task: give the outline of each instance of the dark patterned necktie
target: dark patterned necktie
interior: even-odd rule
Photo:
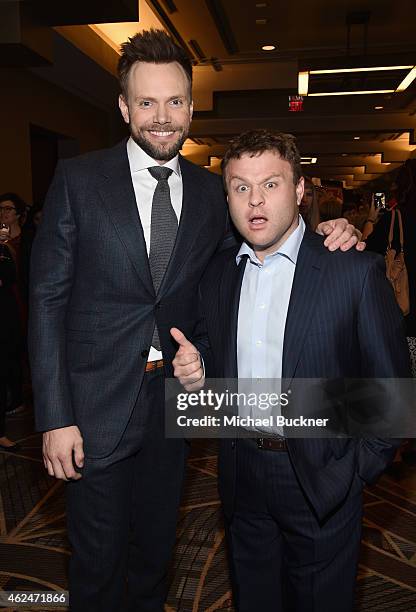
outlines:
[[[171,202],[168,180],[172,170],[163,166],[157,166],[148,168],[149,173],[158,181],[153,197],[152,204],[149,259],[149,263],[155,292],[157,293],[167,268],[175,243],[178,227],[178,223],[176,215]],[[152,345],[158,350],[160,350],[160,342],[157,328],[156,326],[153,334]]]

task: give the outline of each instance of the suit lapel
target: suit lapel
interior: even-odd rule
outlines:
[[[307,331],[310,325],[311,318],[315,311],[315,304],[320,291],[325,264],[322,256],[323,250],[321,238],[308,230],[306,230],[299,252],[296,267],[289,304],[284,336],[282,371],[282,377],[290,380],[294,377]]]
[[[224,326],[223,334],[224,344],[224,378],[236,378],[238,375],[237,352],[237,340],[238,318],[239,307],[241,288],[244,275],[244,271],[247,263],[247,257],[243,257],[238,266],[236,264],[235,257],[238,253],[238,249],[234,249],[232,257],[226,263],[221,281],[220,296],[221,301],[220,306],[220,313]]]
[[[138,210],[128,160],[125,140],[113,149],[106,165],[103,169],[103,179],[98,188],[99,193],[122,243],[125,247],[133,266],[149,294],[154,298],[154,290],[149,265],[146,245]]]

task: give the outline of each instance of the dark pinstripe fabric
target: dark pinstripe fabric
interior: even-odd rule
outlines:
[[[303,612],[350,612],[353,608],[355,577],[357,568],[362,516],[362,483],[357,475],[341,508],[323,522],[318,521],[298,483],[288,454],[284,452],[271,452],[259,450],[253,440],[238,440],[236,452],[237,458],[237,488],[236,503],[232,520],[227,525],[231,570],[234,585],[236,606],[239,612],[256,612],[261,609],[270,612],[290,611]]]
[[[324,247],[322,238],[306,230],[299,254],[292,289],[285,330],[282,374],[284,378],[409,377],[410,373],[409,355],[403,329],[403,319],[390,286],[385,277],[383,259],[378,255],[352,251],[331,253]],[[323,518],[339,504],[348,492],[354,474],[358,469],[362,478],[371,483],[380,474],[394,455],[395,444],[370,439],[362,443],[347,439],[289,439],[289,450],[298,477],[318,517]],[[214,363],[211,375],[221,377],[233,377],[237,376],[236,335],[239,296],[244,264],[235,265],[235,256],[239,249],[235,247],[217,255],[205,274],[201,287],[201,297]],[[224,502],[226,512],[232,512],[233,488],[232,462],[228,456],[225,472]],[[226,456],[230,451],[230,442],[224,441],[223,450]]]
[[[166,439],[164,435],[164,372],[160,369],[145,374],[139,398],[120,442],[112,454],[104,458],[86,458],[80,480],[67,483],[66,490],[68,536],[72,547],[69,570],[71,612],[99,612],[117,610],[151,612],[162,610],[166,595],[168,567],[176,533],[176,523],[189,444],[180,439]],[[127,603],[122,605],[126,593],[126,575],[129,579]]]
[[[393,458],[397,440],[311,439],[287,438],[289,454],[259,450],[246,441],[223,440],[220,445],[219,472],[219,490],[227,520],[231,563],[238,610],[246,612],[281,610],[281,584],[284,585],[285,610],[293,612],[327,612],[351,610],[360,530],[362,482],[373,482]],[[290,380],[294,378],[410,377],[409,359],[402,318],[390,285],[386,279],[383,259],[373,254],[353,251],[330,253],[323,245],[322,238],[306,230],[299,253],[292,289],[285,329],[282,376]],[[201,285],[201,299],[209,337],[213,366],[208,376],[233,378],[237,376],[236,333],[240,292],[245,263],[237,267],[235,261],[237,247],[218,255],[208,268]]]

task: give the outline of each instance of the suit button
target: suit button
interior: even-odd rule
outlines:
[[[235,449],[236,443],[237,442],[233,441],[231,443],[231,448],[234,449]]]
[[[143,351],[142,349],[141,356],[144,358],[148,357],[149,353],[149,349],[144,349]]]
[[[161,302],[159,301],[160,302],[156,302],[155,307],[155,309],[159,309],[161,306]]]

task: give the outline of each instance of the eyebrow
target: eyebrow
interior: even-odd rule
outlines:
[[[270,179],[281,178],[282,175],[280,174],[273,174],[265,178],[261,179],[260,183],[262,183],[272,180]],[[237,175],[232,175],[234,176],[230,177],[230,181],[237,179],[243,182],[247,182],[246,179],[241,177]]]
[[[143,96],[138,96],[135,98],[135,102],[141,101],[142,100],[146,100],[156,102],[158,100],[151,96],[141,95]],[[168,101],[171,101],[175,99],[186,98],[186,94],[178,94],[172,96],[168,98]]]

